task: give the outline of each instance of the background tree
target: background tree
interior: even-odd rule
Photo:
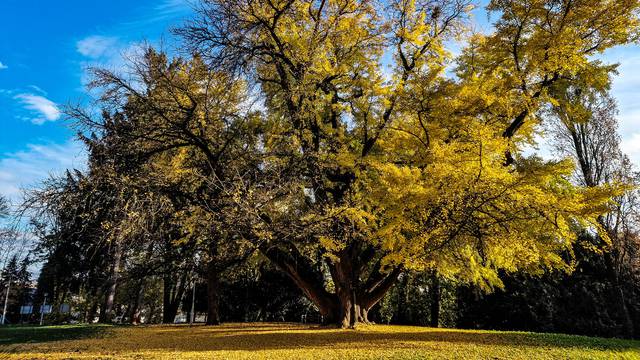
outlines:
[[[621,153],[619,145],[620,140],[617,134],[618,125],[616,117],[617,111],[615,102],[606,92],[610,85],[609,77],[599,84],[590,79],[582,83],[570,84],[557,84],[555,91],[562,92],[559,97],[560,103],[553,108],[557,121],[555,128],[556,149],[566,155],[573,157],[578,165],[577,178],[578,182],[590,187],[616,182],[626,183],[637,187],[637,181],[629,166],[629,160]],[[620,276],[629,275],[629,268],[633,267],[633,258],[637,256],[637,241],[630,235],[628,230],[620,230],[620,225],[631,220],[629,211],[637,206],[633,202],[635,190],[632,189],[615,199],[618,205],[615,210],[599,218],[599,223],[607,231],[608,239],[596,238],[596,243],[588,245],[594,246],[603,253],[604,272],[613,286],[614,298],[620,312],[625,335],[632,336],[634,332],[633,326],[634,322],[628,308]],[[632,284],[637,283],[633,277],[627,277]]]
[[[4,309],[6,299],[6,313],[5,324],[15,324],[21,321],[20,307],[29,304],[31,299],[31,286],[30,279],[31,275],[28,269],[30,262],[28,256],[21,260],[18,259],[17,255],[13,255],[5,267],[0,277],[0,287],[2,290],[0,300],[0,308]]]
[[[132,159],[146,169],[146,182],[141,191],[152,189],[170,200],[176,212],[173,222],[178,228],[179,238],[170,240],[199,250],[200,259],[207,262],[205,274],[208,284],[209,311],[208,322],[215,325],[220,321],[217,310],[219,275],[228,268],[246,258],[252,251],[252,229],[250,225],[253,214],[238,216],[239,199],[252,188],[258,167],[256,155],[261,130],[256,120],[258,116],[247,101],[247,90],[242,82],[223,72],[208,70],[198,56],[188,60],[177,58],[169,61],[165,54],[146,48],[141,58],[133,64],[130,77],[126,78],[105,70],[95,69],[93,86],[103,89],[102,101],[106,114],[98,121],[76,108],[71,113],[82,125],[109,135],[121,157],[130,163]]]

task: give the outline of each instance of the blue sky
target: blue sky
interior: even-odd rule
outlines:
[[[168,28],[179,24],[191,12],[186,0],[113,0],[105,1],[67,0],[63,1],[31,0],[2,0],[0,15],[0,193],[18,200],[19,188],[36,184],[50,173],[59,173],[68,167],[82,167],[85,157],[81,146],[73,140],[74,134],[64,121],[59,109],[66,104],[86,101],[84,86],[87,66],[96,65],[117,67],[122,63],[121,56],[144,40],[154,43],[171,38]]]
[[[122,65],[121,57],[142,41],[171,43],[170,27],[178,25],[191,14],[187,0],[128,0],[90,1],[2,0],[0,15],[0,193],[18,201],[20,188],[36,184],[51,173],[60,173],[66,168],[83,167],[85,156],[81,146],[73,139],[74,135],[63,120],[60,109],[64,104],[86,100],[84,87],[87,77],[85,72],[86,66],[97,65],[117,68]],[[610,50],[602,56],[607,62],[621,62],[620,75],[614,82],[614,96],[619,100],[622,143],[622,147],[640,165],[640,116],[640,50],[636,45]],[[481,9],[476,12],[477,30],[488,32],[487,19]]]

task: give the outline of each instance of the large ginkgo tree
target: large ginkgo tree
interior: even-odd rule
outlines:
[[[172,155],[183,166],[197,168],[202,184],[225,183],[224,191],[198,186],[212,203],[225,204],[210,209],[229,214],[215,224],[221,237],[245,239],[282,270],[297,284],[328,322],[349,326],[368,321],[367,312],[384,296],[405,269],[427,269],[490,289],[500,285],[499,271],[539,272],[551,269],[571,270],[570,254],[576,226],[600,232],[597,217],[606,212],[622,184],[582,187],[571,184],[572,160],[544,161],[531,151],[540,135],[543,110],[567,103],[553,97],[555,86],[598,87],[607,82],[614,67],[596,60],[596,55],[614,46],[637,41],[639,0],[493,0],[487,7],[495,21],[489,34],[472,34],[470,14],[475,4],[465,0],[208,0],[200,3],[198,17],[177,31],[195,56],[197,67],[180,60],[165,66],[162,56],[139,66],[143,86],[122,86],[120,79],[102,74],[100,86],[119,89],[137,110],[128,114],[148,138],[161,131],[153,154],[185,147],[193,149]],[[179,112],[163,111],[165,104],[175,104]],[[251,103],[255,111],[241,111]],[[453,47],[462,49],[453,57]],[[186,113],[191,120],[180,122]]]

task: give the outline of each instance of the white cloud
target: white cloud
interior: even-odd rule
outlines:
[[[96,59],[106,56],[111,56],[115,52],[117,52],[117,48],[118,38],[114,37],[110,37],[97,35],[93,35],[85,38],[81,40],[76,43],[76,48],[78,52],[84,56],[91,58]]]
[[[108,50],[104,52],[102,56],[95,58],[87,58],[79,62],[81,69],[79,78],[84,90],[93,95],[99,95],[99,89],[89,89],[85,87],[93,80],[91,73],[88,69],[95,68],[100,68],[112,71],[125,77],[128,72],[131,61],[138,60],[143,53],[141,51],[145,44],[144,42],[129,42],[117,41]]]
[[[70,140],[65,143],[59,144],[54,143],[40,144],[29,144],[25,150],[0,155],[0,194],[6,196],[15,203],[20,200],[20,190],[23,188],[36,185],[45,179],[50,175],[57,174],[61,174],[67,169],[79,168],[84,169],[86,161],[86,152],[82,144],[74,140]]]
[[[6,69],[9,67],[7,66],[0,61],[0,70]]]
[[[15,96],[14,98],[20,101],[26,109],[39,113],[41,116],[31,119],[32,123],[40,125],[47,121],[54,121],[60,119],[61,113],[57,105],[53,102],[45,97],[28,93],[23,93]]]

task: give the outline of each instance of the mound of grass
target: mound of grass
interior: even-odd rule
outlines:
[[[608,359],[613,358],[640,359],[640,342],[616,339],[606,339],[564,335],[515,332],[453,330],[403,326],[372,326],[362,327],[357,330],[344,330],[294,324],[226,324],[218,327],[188,326],[101,327],[89,326],[30,328],[0,328],[0,356],[12,359],[173,359],[388,359],[564,359],[569,358]],[[57,332],[67,335],[52,335]],[[7,336],[14,336],[10,340],[6,340]],[[28,336],[35,336],[25,341]]]

